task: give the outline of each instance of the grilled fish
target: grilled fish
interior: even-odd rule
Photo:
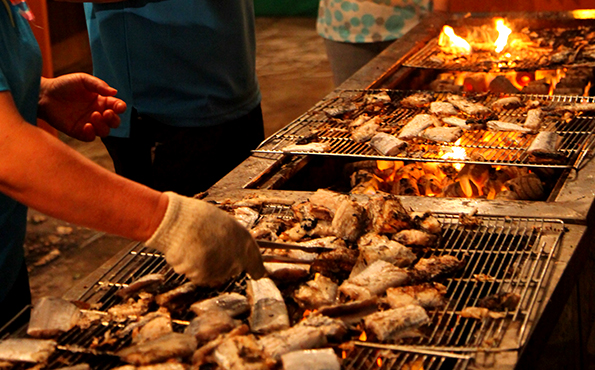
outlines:
[[[489,129],[493,131],[512,131],[517,132],[528,133],[532,131],[532,130],[528,128],[514,123],[507,122],[501,121],[493,120],[486,123],[486,124]]]
[[[205,312],[191,320],[190,324],[185,328],[184,333],[194,336],[197,340],[199,344],[213,340],[219,335],[230,331],[241,324],[241,322],[232,318],[228,313],[222,310],[215,309]]]
[[[448,117],[443,117],[442,120],[443,122],[452,126],[458,127],[465,130],[471,130],[472,126],[468,124],[466,120],[458,117],[452,116]]]
[[[473,102],[462,96],[456,95],[448,95],[447,100],[457,108],[467,114],[473,116],[486,116],[490,114],[491,110],[483,105],[478,103]]]
[[[326,349],[300,350],[287,353],[281,356],[283,366],[283,370],[341,370],[341,365],[339,359],[332,348],[324,348]]]
[[[431,113],[440,117],[457,115],[457,111],[454,106],[450,103],[441,101],[442,102],[432,102],[430,105],[430,113]]]
[[[416,258],[416,256],[411,250],[400,243],[392,240],[385,236],[372,233],[368,233],[360,238],[358,241],[358,248],[360,252],[359,257],[367,266],[378,260],[383,260],[391,263],[396,266],[401,267],[409,266]]]
[[[415,93],[404,98],[400,102],[401,105],[405,107],[419,108],[427,105],[433,100],[433,96],[429,93],[425,92],[418,92],[420,93]]]
[[[375,116],[364,123],[358,127],[352,132],[351,136],[354,141],[358,143],[362,143],[370,140],[377,132],[380,126],[381,120],[379,116]]]
[[[348,241],[355,242],[359,236],[363,233],[367,219],[366,210],[365,208],[356,202],[346,198],[338,207],[332,222],[332,226],[336,233],[336,236]]]
[[[442,125],[440,121],[434,116],[427,114],[418,114],[411,119],[401,130],[398,136],[400,140],[412,139],[418,136],[421,132],[429,127],[434,126],[438,127]]]
[[[311,309],[334,304],[338,295],[338,285],[330,279],[318,273],[313,280],[311,280],[300,286],[294,295],[294,299],[302,306]]]
[[[218,366],[218,369],[227,370],[267,370],[271,368],[272,363],[264,353],[262,347],[252,335],[240,335],[238,336],[232,336],[222,341],[213,352],[213,356]]]
[[[329,151],[331,148],[330,144],[325,142],[313,142],[306,144],[295,144],[289,145],[283,148],[282,151],[287,153],[288,152],[319,152],[321,153]]]
[[[391,339],[399,339],[417,329],[424,324],[429,322],[429,318],[425,310],[420,305],[409,305],[405,306],[371,314],[364,319],[365,328],[374,334],[379,340],[383,341]]]
[[[174,357],[180,357],[182,358],[191,356],[197,347],[197,340],[191,335],[173,332],[153,340],[131,346],[118,351],[117,354],[122,361],[136,365],[147,365],[161,362]]]
[[[386,293],[386,302],[393,308],[403,307],[411,304],[418,305],[426,309],[430,309],[444,306],[445,302],[444,295],[446,292],[446,288],[444,285],[437,283],[425,283],[418,285],[397,287],[388,289]]]
[[[116,295],[125,298],[130,296],[142,290],[148,290],[162,284],[165,278],[163,274],[156,273],[146,275],[136,280],[124,287],[120,289],[116,292]]]
[[[267,272],[267,276],[276,281],[297,281],[302,279],[308,276],[310,272],[310,264],[291,263],[275,262],[265,262],[264,266]]]
[[[16,338],[14,339],[5,339],[0,341],[0,360],[24,362],[39,363],[46,361],[55,350],[57,344],[54,340],[44,339]]]
[[[419,135],[419,137],[429,140],[437,142],[454,142],[458,140],[462,136],[463,132],[460,127],[429,127],[423,131]]]
[[[368,299],[375,296],[382,294],[389,288],[406,284],[409,280],[409,276],[406,270],[395,266],[389,262],[378,260],[373,263],[360,273],[344,281],[339,288],[340,292],[353,299],[358,300]]]
[[[436,235],[427,232],[422,230],[412,229],[405,229],[407,230],[402,230],[392,236],[394,240],[407,246],[429,247],[434,245],[438,239]]]
[[[81,315],[80,310],[72,303],[61,298],[53,297],[44,297],[32,308],[30,321],[27,330],[27,334],[33,337],[40,338],[48,338],[70,330],[76,325]]]
[[[436,257],[423,258],[418,261],[412,270],[413,279],[417,281],[430,281],[447,276],[459,270],[464,267],[465,263],[464,261],[450,255],[444,255]]]
[[[373,196],[366,205],[369,223],[369,229],[377,234],[394,233],[412,226],[412,221],[410,215],[403,206],[398,198],[393,196]]]
[[[495,110],[511,109],[513,108],[520,107],[522,104],[521,100],[517,97],[504,97],[499,99],[492,103],[491,108]]]
[[[536,136],[531,144],[527,150],[528,153],[537,156],[558,156],[562,155],[558,152],[558,146],[562,139],[556,132],[548,131],[543,131],[536,135]]]
[[[226,312],[229,316],[234,317],[244,314],[250,310],[250,305],[246,297],[238,293],[224,293],[215,297],[200,301],[195,303],[190,306],[190,310],[197,315],[201,315],[212,310],[218,310]]]
[[[249,320],[251,331],[257,333],[268,333],[272,331],[280,330],[289,327],[289,319],[286,306],[283,298],[279,290],[272,280],[268,278],[262,278],[258,280],[247,280],[247,294],[252,310]]]
[[[523,125],[524,127],[529,129],[534,132],[538,131],[542,124],[542,120],[543,112],[540,108],[535,108],[537,109],[531,109],[527,111],[527,116],[525,121]]]
[[[381,132],[377,132],[370,140],[370,146],[376,150],[379,153],[386,156],[391,156],[399,154],[408,144],[404,141],[399,139],[392,135]]]
[[[155,296],[155,301],[158,305],[166,307],[175,306],[178,302],[191,297],[196,291],[197,287],[196,285],[190,282],[181,285],[164,293]]]

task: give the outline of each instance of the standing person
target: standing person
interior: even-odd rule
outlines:
[[[53,136],[35,126],[36,118],[42,118],[54,127],[80,140],[91,141],[98,135],[104,136],[121,121],[118,116],[126,110],[126,103],[114,97],[117,91],[98,78],[80,73],[49,79],[41,78],[41,53],[27,21],[20,15],[22,9],[7,0],[2,0],[0,10],[0,124],[0,262],[0,327],[31,301],[23,245],[26,229],[27,205],[49,215],[67,221],[140,241],[162,252],[173,269],[201,286],[217,284],[245,270],[256,278],[264,274],[260,252],[250,233],[226,213],[207,203],[170,192],[162,193],[114,174],[84,157]]]
[[[127,102],[131,109],[121,116],[123,124],[103,140],[113,160],[117,173],[159,190],[172,190],[188,196],[205,190],[243,161],[264,138],[263,118],[260,106],[261,96],[255,70],[255,20],[252,0],[198,0],[194,1],[180,0],[128,0],[105,3],[98,0],[96,4],[86,3],[85,8],[95,75],[118,89],[118,97]]]
[[[317,21],[317,33],[324,38],[327,54],[332,70],[334,83],[337,87],[361,68],[398,38],[402,36],[415,26],[423,16],[432,11],[446,11],[448,6],[447,0],[320,0]]]

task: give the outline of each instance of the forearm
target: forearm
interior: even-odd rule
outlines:
[[[0,140],[0,155],[3,159],[0,164],[0,191],[17,200],[48,215],[73,223],[142,241],[148,239],[161,221],[167,205],[167,197],[156,191],[118,176],[113,173],[98,166],[52,136],[33,126],[23,122],[19,125],[13,125]]]

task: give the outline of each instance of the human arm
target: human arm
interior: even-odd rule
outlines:
[[[83,141],[92,141],[97,136],[103,137],[107,136],[111,128],[117,127],[120,122],[118,115],[124,112],[126,108],[126,104],[115,97],[116,90],[100,79],[84,73],[75,73],[49,79],[42,77],[40,84],[40,91],[38,107],[38,117],[44,120],[57,129],[73,137]]]
[[[25,121],[19,113],[9,91],[0,92],[0,188],[0,192],[45,214],[73,223],[144,242],[157,239],[165,242],[172,233],[183,233],[190,236],[191,244],[164,244],[159,242],[149,243],[164,253],[167,260],[177,272],[183,273],[198,284],[213,285],[238,273],[238,269],[227,269],[232,264],[246,270],[255,277],[263,276],[264,270],[258,249],[247,231],[220,210],[199,200],[183,198],[184,208],[191,210],[183,212],[190,226],[184,229],[175,229],[169,219],[164,217],[167,212],[176,216],[180,201],[170,202],[171,195],[161,193],[117,175],[97,165],[51,135]],[[193,219],[198,224],[211,224],[211,231],[193,238]],[[154,237],[157,229],[160,237]],[[213,229],[213,225],[222,227]]]

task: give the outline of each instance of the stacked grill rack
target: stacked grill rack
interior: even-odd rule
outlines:
[[[529,333],[537,304],[556,257],[557,247],[564,232],[564,222],[557,220],[496,217],[482,217],[476,227],[466,227],[459,223],[458,215],[436,214],[443,226],[440,243],[418,256],[426,257],[449,254],[466,260],[465,267],[453,276],[441,281],[447,288],[445,307],[428,311],[431,321],[425,328],[421,337],[407,339],[403,342],[360,342],[354,334],[351,349],[345,351],[344,369],[398,369],[407,364],[423,364],[424,369],[464,369],[477,360],[478,353],[519,350]],[[82,294],[79,301],[103,313],[123,300],[114,294],[121,288],[143,276],[153,273],[161,273],[167,276],[161,289],[166,290],[183,284],[185,280],[168,267],[162,255],[140,244],[136,244]],[[123,337],[95,351],[93,344],[109,338],[126,324],[105,321],[91,325],[88,329],[75,328],[57,338],[58,349],[50,358],[45,368],[50,369],[81,363],[88,363],[95,369],[109,369],[122,364],[117,357],[110,355],[130,344],[130,336]],[[516,309],[504,312],[504,318],[479,320],[461,317],[459,312],[466,307],[475,305],[482,297],[501,292],[516,292],[521,298]],[[209,298],[225,292],[245,293],[245,275],[218,289],[200,289],[196,294],[196,300]],[[277,214],[280,218],[291,211],[283,206],[268,206],[261,210],[263,214]],[[190,313],[175,318],[175,330],[183,331],[185,322],[193,317]],[[0,333],[0,339],[8,334]],[[12,333],[17,336],[25,333]],[[15,368],[28,368],[24,365]]]
[[[535,160],[526,152],[536,134],[521,134],[517,132],[494,132],[486,130],[467,130],[457,143],[442,142],[438,143],[415,139],[403,152],[393,156],[383,156],[378,153],[367,143],[356,143],[343,122],[326,114],[330,110],[339,108],[353,102],[360,107],[349,114],[353,120],[366,112],[366,98],[384,91],[391,97],[391,102],[386,104],[380,112],[369,113],[371,117],[377,115],[382,117],[381,129],[397,133],[411,118],[420,113],[424,113],[424,109],[404,107],[399,104],[400,100],[418,91],[383,90],[347,90],[339,92],[338,96],[320,102],[287,126],[269,137],[253,153],[274,153],[301,154],[385,160],[483,164],[559,168],[579,168],[582,160],[586,157],[595,139],[595,116],[590,112],[586,112],[567,121],[549,117],[544,118],[547,128],[555,131],[563,138],[558,151],[564,154],[564,159],[555,163],[544,163]],[[524,103],[531,100],[539,100],[545,102],[547,109],[568,104],[593,102],[594,98],[586,98],[575,96],[526,95],[516,95]],[[330,150],[322,152],[286,150],[287,146],[302,142],[312,140],[330,144]],[[526,117],[526,110],[518,108],[503,111],[498,114],[500,120],[513,123],[523,123]],[[492,93],[470,96],[473,100],[488,106],[500,97]],[[453,147],[465,148],[466,158],[448,159],[443,158],[444,153],[451,151]],[[436,101],[446,100],[447,93],[427,92],[434,95]]]

